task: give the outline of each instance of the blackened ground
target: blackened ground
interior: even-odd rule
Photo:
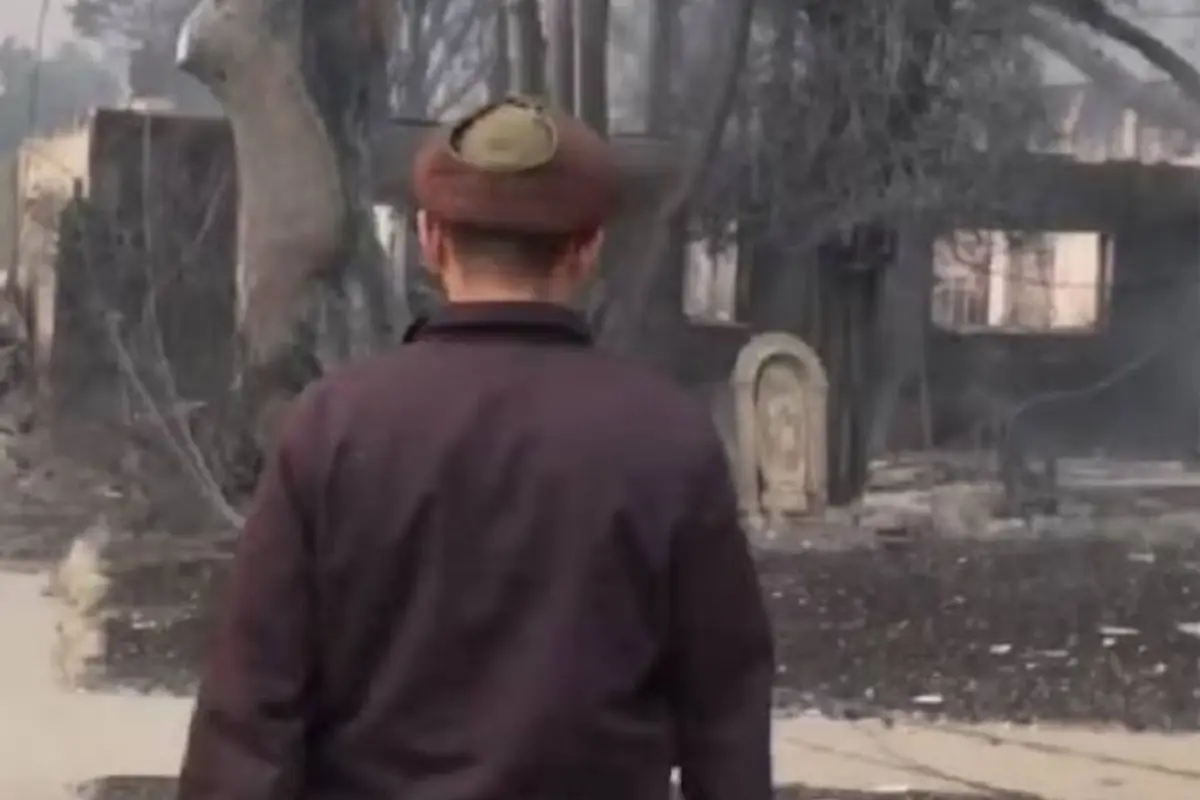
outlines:
[[[777,631],[781,702],[842,717],[917,712],[959,720],[1047,721],[1122,724],[1135,729],[1200,730],[1200,542],[1183,542],[1151,548],[1130,542],[1077,537],[1064,540],[929,543],[888,551],[873,548],[765,555],[761,563],[764,586]]]

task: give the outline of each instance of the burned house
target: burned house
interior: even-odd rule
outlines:
[[[23,143],[12,166],[16,201],[5,216],[5,265],[10,291],[21,311],[30,344],[34,383],[41,405],[48,409],[110,413],[138,402],[134,396],[146,390],[159,402],[202,403],[231,385],[234,349],[236,180],[230,132],[222,120],[132,109],[99,109],[72,129]]]
[[[1143,124],[1097,94],[1062,93],[1065,136],[1048,152],[1031,152],[991,191],[999,201],[950,221],[937,239],[926,243],[932,288],[928,295],[927,384],[933,407],[934,443],[953,443],[972,425],[1055,391],[1076,399],[1043,404],[1049,409],[1072,407],[1064,419],[1041,422],[1065,450],[1125,449],[1172,452],[1195,444],[1198,418],[1189,316],[1194,298],[1200,192],[1191,143]],[[229,129],[223,120],[130,110],[100,110],[73,130],[26,143],[10,171],[18,202],[0,217],[6,263],[30,333],[39,390],[56,404],[84,406],[128,395],[130,364],[151,384],[170,374],[168,391],[184,401],[203,401],[232,382],[236,301],[236,180]],[[679,312],[693,322],[676,352],[675,373],[687,384],[725,384],[742,345],[758,330],[745,313],[745,263],[754,259],[754,246],[734,227],[719,245],[686,249]],[[921,413],[915,396],[901,414],[900,430],[916,431]],[[922,444],[923,436],[895,436],[894,450]],[[413,132],[396,128],[404,142],[387,150],[404,153]]]
[[[997,207],[957,218],[934,245],[928,364],[936,441],[960,444],[969,428],[1009,419],[1031,446],[1059,455],[1105,454],[1173,458],[1194,456],[1200,441],[1200,375],[1194,363],[1200,332],[1196,325],[1200,287],[1200,150],[1182,134],[1157,129],[1089,87],[1059,87],[1062,137],[1048,152],[1030,153],[1021,168],[1011,170]]]
[[[904,387],[885,447],[893,451],[935,447],[995,445],[1011,426],[1031,447],[1061,456],[1101,454],[1173,459],[1195,453],[1200,432],[1200,382],[1194,362],[1200,253],[1200,150],[1184,136],[1156,128],[1089,87],[1061,87],[1051,92],[1051,111],[1061,123],[1058,137],[1006,160],[1004,170],[985,169],[987,201],[939,211],[928,231],[904,231],[905,258],[919,263],[915,272],[889,274],[888,315],[912,318],[902,342],[884,341],[885,360],[906,360]],[[732,236],[739,247],[693,253],[684,279],[685,305],[693,322],[679,348],[679,374],[686,382],[712,386],[719,395],[743,345],[766,328],[751,310],[749,281],[760,255],[751,240]]]

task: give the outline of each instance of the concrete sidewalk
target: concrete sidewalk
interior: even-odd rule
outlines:
[[[1070,728],[1037,728],[997,725],[897,724],[889,728],[878,722],[845,722],[808,718],[778,721],[775,734],[775,762],[778,781],[844,789],[896,791],[902,788],[990,795],[998,791],[1021,792],[1053,800],[1192,800],[1200,796],[1200,735],[1170,735]]]
[[[1200,765],[1200,735],[1171,736],[1110,731],[977,726],[898,724],[890,729],[877,722],[848,723],[806,717],[779,721],[776,727],[776,765],[778,781],[837,788],[893,792],[903,788],[985,793],[990,790],[1022,791],[1053,800],[1192,800],[1200,796]],[[72,795],[70,787],[99,776],[118,774],[171,775],[177,770],[191,704],[179,698],[71,693],[57,686],[50,667],[56,608],[43,594],[44,576],[0,572],[0,715],[0,800],[61,800]]]

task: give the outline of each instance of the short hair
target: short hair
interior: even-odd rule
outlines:
[[[569,233],[517,232],[457,223],[443,225],[444,232],[464,267],[470,267],[472,263],[485,262],[498,268],[533,276],[548,273],[572,247],[589,234],[583,233]]]

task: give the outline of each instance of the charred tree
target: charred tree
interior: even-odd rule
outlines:
[[[766,136],[758,172],[769,177],[795,171],[796,152],[808,153],[797,180],[768,179],[756,202],[766,213],[766,243],[756,255],[751,280],[751,303],[755,326],[791,330],[813,345],[822,358],[830,385],[827,422],[829,503],[842,506],[860,497],[868,478],[870,433],[880,376],[879,337],[885,279],[898,257],[897,217],[870,209],[911,177],[914,166],[910,159],[920,152],[919,122],[929,110],[932,97],[924,79],[945,21],[933,13],[944,0],[916,0],[906,4],[900,20],[870,19],[859,3],[824,0],[809,5],[803,23],[792,3],[775,4],[773,19],[772,76],[762,97],[773,112],[764,119]],[[782,132],[801,128],[786,110],[796,108],[796,87],[802,85],[808,107],[801,109],[807,123],[802,142]],[[817,196],[810,230],[798,235],[795,205],[807,208],[798,197],[804,193]],[[801,72],[797,43],[805,33],[814,45]],[[856,174],[853,190],[862,197],[846,201],[845,174]],[[875,160],[863,169],[864,153]],[[871,108],[858,107],[866,96]],[[899,42],[889,32],[902,30]]]
[[[859,272],[869,276],[850,295],[861,321],[863,338],[853,350],[859,356],[850,363],[862,373],[852,374],[847,386],[852,398],[846,407],[859,418],[840,422],[848,448],[839,467],[840,495],[845,499],[858,496],[866,486],[870,456],[870,425],[877,414],[882,373],[879,362],[881,347],[879,332],[885,271],[898,269],[901,239],[914,232],[897,227],[907,216],[894,214],[886,220],[872,220],[855,228],[848,252],[832,256],[830,266],[849,263],[857,266]],[[931,113],[939,92],[930,79],[942,39],[952,31],[953,0],[920,0],[909,4],[902,18],[904,32],[894,79],[886,73],[886,51],[879,56],[881,76],[890,83],[883,131],[885,139],[880,146],[891,146],[897,155],[885,163],[883,193],[888,193],[891,184],[914,184],[919,167],[915,160],[920,151],[922,120]],[[927,318],[927,295],[918,306],[923,330]]]
[[[608,87],[608,58],[610,6],[609,0],[574,0],[575,41],[575,110],[579,118],[603,134],[607,134],[609,130]]]
[[[675,61],[680,15],[680,0],[654,0],[650,10],[651,16],[648,59],[649,71],[644,112],[647,131],[652,136],[663,136],[671,134],[672,106],[672,74]]]
[[[179,45],[179,65],[206,85],[224,106],[234,134],[239,183],[238,266],[240,332],[244,351],[242,385],[259,445],[271,440],[278,413],[305,384],[322,373],[322,334],[329,334],[336,357],[347,354],[351,290],[357,285],[364,300],[372,339],[379,344],[392,339],[391,283],[386,277],[383,255],[374,231],[370,154],[373,131],[386,114],[388,57],[396,21],[395,0],[201,0],[182,27]]]
[[[547,45],[548,94],[552,102],[564,110],[574,112],[576,108],[575,83],[575,51],[576,29],[575,0],[545,0],[546,17],[548,34]]]
[[[402,36],[402,49],[397,55],[395,67],[398,73],[394,79],[398,93],[398,106],[403,115],[422,119],[427,114],[429,102],[426,81],[430,66],[429,44],[424,32],[429,9],[429,0],[401,0]]]
[[[651,266],[656,275],[648,287],[640,324],[643,344],[639,346],[654,362],[670,369],[674,367],[678,354],[677,344],[685,333],[688,323],[683,304],[687,253],[686,248],[699,190],[709,175],[707,164],[704,173],[697,173],[694,193],[688,199],[687,206],[662,219],[663,230],[657,234],[664,237],[658,263]],[[679,39],[681,0],[655,0],[651,9],[651,27],[645,61],[650,67],[643,115],[648,135],[668,141],[681,135],[683,126],[673,110],[676,105],[672,92],[672,79],[678,67],[676,44]],[[635,253],[622,268],[647,269]],[[732,87],[741,68],[739,63],[731,66]],[[727,113],[718,121],[707,122],[724,131]]]
[[[505,0],[509,29],[508,41],[511,48],[512,70],[514,91],[531,96],[544,96],[546,92],[546,45],[542,29],[540,9],[538,0]]]
[[[512,91],[512,66],[510,55],[509,31],[503,6],[496,5],[492,10],[491,30],[494,52],[490,69],[488,73],[488,97],[491,102],[499,102]]]
[[[885,272],[895,265],[900,234],[893,219],[870,219],[854,224],[824,241],[817,251],[817,319],[810,322],[813,337],[829,377],[829,488],[831,504],[846,504],[860,496],[868,480],[870,426],[880,374],[878,329]],[[900,19],[903,32],[899,45],[900,56],[893,76],[889,74],[887,36],[880,37],[874,63],[868,71],[886,92],[886,109],[881,141],[869,144],[898,155],[886,160],[880,172],[881,193],[887,193],[889,184],[910,181],[915,169],[914,154],[919,152],[920,120],[931,111],[935,90],[926,80],[940,37],[949,30],[952,0],[919,0],[907,4]],[[850,52],[869,52],[872,48],[857,48],[852,40],[858,24],[848,3],[825,3],[809,19],[830,42],[844,41]],[[837,139],[850,135],[852,109],[837,109],[834,115]]]
[[[715,27],[722,33],[710,71],[702,79],[712,88],[693,128],[680,133],[681,166],[656,209],[650,212],[647,243],[631,253],[630,268],[619,270],[608,279],[608,303],[595,317],[605,341],[615,349],[647,355],[653,362],[669,362],[673,344],[657,310],[669,307],[676,316],[681,311],[683,259],[681,245],[712,164],[720,154],[722,140],[733,111],[748,52],[756,0],[732,0],[717,6]]]

